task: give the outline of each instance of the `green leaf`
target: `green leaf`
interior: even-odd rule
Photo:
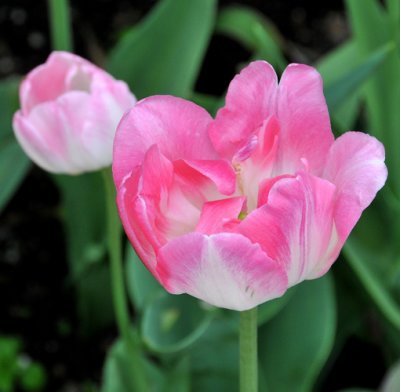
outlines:
[[[58,175],[53,177],[60,190],[62,201],[64,223],[66,232],[68,257],[71,279],[76,288],[78,303],[78,309],[84,334],[88,334],[111,323],[114,318],[108,266],[105,262],[106,251],[105,238],[106,217],[105,216],[103,183],[100,173],[89,173],[77,176],[70,176]]]
[[[2,142],[4,138],[8,138],[13,135],[12,126],[12,120],[14,113],[18,110],[19,106],[18,90],[20,81],[14,77],[9,79],[5,79],[0,82],[0,114],[1,112],[0,121],[0,141]]]
[[[385,60],[390,53],[394,51],[395,47],[393,43],[389,43],[368,55],[366,59],[338,79],[328,84],[325,88],[325,96],[330,110],[334,112],[342,105],[344,104],[349,97],[356,93],[363,84]]]
[[[289,301],[289,300],[295,292],[298,286],[294,286],[289,290],[281,297],[270,301],[265,302],[258,307],[258,325],[260,326],[262,325],[271,319],[283,309]]]
[[[130,352],[125,345],[123,341],[118,340],[111,348],[108,352],[103,371],[102,384],[101,392],[144,392],[137,390],[133,376],[134,372],[132,372],[131,367],[135,366],[130,355]],[[150,392],[161,392],[165,381],[163,374],[158,369],[155,365],[148,361],[143,357],[141,357],[141,352],[136,352],[143,362],[143,367],[150,383]]]
[[[208,328],[214,313],[213,309],[207,310],[204,304],[192,297],[184,294],[180,295],[170,295],[166,293],[162,293],[150,303],[145,309],[142,321],[142,339],[152,350],[162,353],[170,353],[178,351],[188,347],[201,337],[201,336]]]
[[[322,77],[324,82],[324,86],[327,86],[343,77],[349,69],[356,67],[359,62],[359,57],[357,51],[357,46],[355,40],[349,40],[337,48],[336,48],[319,60],[316,66]],[[342,104],[333,112],[331,111],[332,122],[339,134],[353,128],[358,115],[362,93],[361,91],[356,91],[356,92],[346,97]]]
[[[238,390],[238,370],[239,357],[238,332],[239,318],[238,312],[228,311],[218,311],[210,326],[200,339],[188,350],[190,357],[192,371],[191,392],[210,392],[233,391]]]
[[[190,359],[185,355],[167,375],[165,385],[163,392],[191,392],[190,383]]]
[[[155,94],[170,94],[187,97],[190,93],[195,82],[213,29],[216,7],[216,0],[162,0],[141,23],[127,32],[113,50],[110,55],[107,68],[114,76],[127,82],[136,96],[140,98]]]
[[[283,42],[282,38],[269,20],[262,14],[250,8],[239,6],[231,6],[225,8],[221,11],[217,20],[216,31],[227,35],[239,41],[254,54],[256,59],[264,59],[271,63],[277,70],[282,71],[286,67],[287,63],[282,53],[281,48]]]
[[[387,287],[382,283],[378,273],[373,268],[373,264],[385,260],[389,256],[373,252],[368,248],[366,247],[364,242],[357,241],[356,237],[354,235],[348,239],[343,249],[343,252],[350,265],[368,293],[374,301],[378,308],[387,319],[390,322],[398,329],[400,329],[400,307],[392,298]],[[380,264],[386,265],[387,263],[384,262]]]
[[[333,284],[330,276],[326,275],[322,278],[316,280],[305,282],[298,286],[296,293],[282,311],[272,320],[260,329],[259,342],[259,351],[260,365],[269,391],[294,391],[299,392],[311,390],[332,349],[335,335],[336,315],[336,308]]]
[[[127,246],[125,267],[127,283],[127,289],[129,297],[136,310],[142,311],[150,301],[164,292],[164,290],[158,282],[140,260],[129,242]]]
[[[19,146],[12,130],[12,120],[13,114],[18,110],[18,92],[19,80],[15,79],[9,79],[0,82],[0,213],[11,198],[26,175],[30,167],[30,161],[26,155]]]
[[[400,122],[400,110],[398,110],[398,102],[400,102],[400,59],[397,51],[392,51],[379,68],[369,80],[365,87],[364,92],[367,108],[368,131],[384,143],[386,150],[386,162],[390,173],[395,173],[400,166],[400,155],[397,150],[400,143],[400,133],[398,129]],[[377,0],[366,0],[361,2],[357,0],[347,0],[346,2],[349,18],[357,48],[358,54],[363,57],[369,56],[372,52],[390,42],[394,41],[391,29],[392,23],[388,14]],[[400,176],[393,175],[388,178],[389,187],[400,200]]]
[[[9,200],[10,200],[27,173],[30,167],[30,161],[14,139],[7,142],[1,141],[0,152],[0,212],[6,205]]]

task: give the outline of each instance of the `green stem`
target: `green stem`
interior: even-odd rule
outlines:
[[[257,344],[257,308],[254,308],[240,313],[240,330],[239,334],[240,358],[240,392],[258,392],[258,367]]]
[[[146,392],[148,389],[142,365],[141,356],[139,350],[139,343],[135,339],[131,329],[128,305],[126,298],[126,294],[123,270],[122,262],[121,241],[121,226],[115,202],[115,189],[110,169],[104,169],[102,172],[106,194],[107,220],[107,234],[111,276],[113,300],[117,323],[119,331],[127,349],[133,365],[131,368],[133,375],[133,379],[136,384],[136,390]]]
[[[70,15],[69,0],[48,0],[48,5],[50,17],[50,21],[52,44],[54,50],[70,51],[71,53],[73,50]]]

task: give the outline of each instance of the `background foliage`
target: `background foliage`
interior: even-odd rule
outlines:
[[[191,99],[207,108],[213,115],[223,103],[223,94],[208,94],[198,88],[210,61],[206,56],[215,37],[224,37],[247,54],[248,59],[266,59],[280,72],[293,60],[313,63],[323,75],[326,96],[336,134],[352,129],[362,129],[377,137],[386,145],[389,182],[361,219],[331,272],[324,278],[303,283],[280,298],[260,306],[259,347],[261,391],[376,391],[395,392],[400,390],[400,219],[400,111],[398,107],[400,100],[400,0],[349,0],[345,2],[346,22],[351,32],[346,39],[321,57],[315,58],[285,39],[268,16],[255,7],[214,0],[158,0],[137,22],[119,32],[107,54],[98,51],[96,38],[87,33],[90,57],[118,78],[126,80],[138,98],[154,94],[172,94]],[[2,216],[0,239],[4,245],[0,257],[0,290],[18,280],[12,260],[29,259],[31,264],[20,279],[29,281],[29,270],[50,275],[58,298],[74,298],[74,302],[56,301],[51,305],[54,331],[45,326],[49,317],[42,307],[39,324],[21,327],[36,312],[38,303],[22,299],[12,308],[9,288],[0,294],[3,307],[0,326],[0,391],[67,390],[68,382],[80,391],[135,392],[131,368],[135,366],[123,343],[117,339],[114,328],[105,240],[105,221],[100,174],[96,173],[75,177],[49,176],[34,168],[19,148],[11,131],[11,118],[18,105],[17,89],[20,76],[13,76],[0,81],[0,209]],[[211,308],[190,297],[169,295],[152,278],[127,243],[125,255],[126,280],[132,312],[132,328],[136,341],[137,357],[142,362],[153,391],[233,391],[237,389],[237,315],[232,312]],[[52,231],[52,224],[62,224],[65,242],[59,231],[55,241],[50,234],[44,243],[59,256],[49,262],[49,254],[31,244],[35,224],[29,221],[23,244],[14,245],[7,233],[13,228],[15,211],[21,207],[35,217],[51,217],[48,232]],[[38,336],[24,330],[37,327],[56,339],[54,344],[71,345],[73,351],[57,350],[60,356],[68,354],[82,366],[81,373],[59,377],[46,347],[30,342]],[[44,201],[25,209],[36,182],[44,185]],[[235,73],[243,64],[237,60]]]

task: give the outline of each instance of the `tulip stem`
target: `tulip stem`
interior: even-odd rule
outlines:
[[[50,25],[51,31],[52,45],[54,50],[59,50],[72,52],[73,50],[71,27],[70,11],[69,4],[69,0],[48,0],[48,6],[50,17]]]
[[[257,307],[246,311],[240,312],[240,330],[239,335],[240,357],[240,392],[258,392],[258,367],[257,344]]]
[[[116,320],[120,334],[127,350],[132,364],[131,369],[136,386],[135,390],[142,391],[148,391],[147,385],[142,365],[143,362],[140,353],[139,343],[135,337],[131,329],[129,311],[126,294],[123,270],[121,246],[121,226],[116,206],[115,197],[115,189],[110,169],[103,169],[102,173],[105,189],[107,213],[107,234],[110,263],[110,268],[113,298]]]

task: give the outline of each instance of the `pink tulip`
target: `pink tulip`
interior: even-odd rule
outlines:
[[[51,172],[74,174],[95,170],[110,165],[112,160],[112,145],[117,125],[125,111],[134,105],[135,99],[124,82],[117,81],[110,75],[81,57],[65,52],[53,52],[44,64],[31,71],[21,83],[20,90],[21,109],[14,115],[13,124],[16,137],[27,155],[42,168]]]
[[[362,212],[371,202],[386,180],[387,170],[384,161],[384,148],[378,140],[361,132],[348,132],[334,141],[320,76],[316,70],[306,65],[292,64],[285,71],[278,86],[276,73],[268,63],[256,60],[232,80],[227,94],[226,104],[213,120],[205,110],[190,102],[172,96],[155,96],[142,100],[124,116],[118,127],[114,147],[113,169],[119,211],[126,233],[137,252],[149,270],[171,294],[187,293],[214,305],[237,310],[245,310],[282,295],[288,288],[304,280],[317,278],[328,271]]]

